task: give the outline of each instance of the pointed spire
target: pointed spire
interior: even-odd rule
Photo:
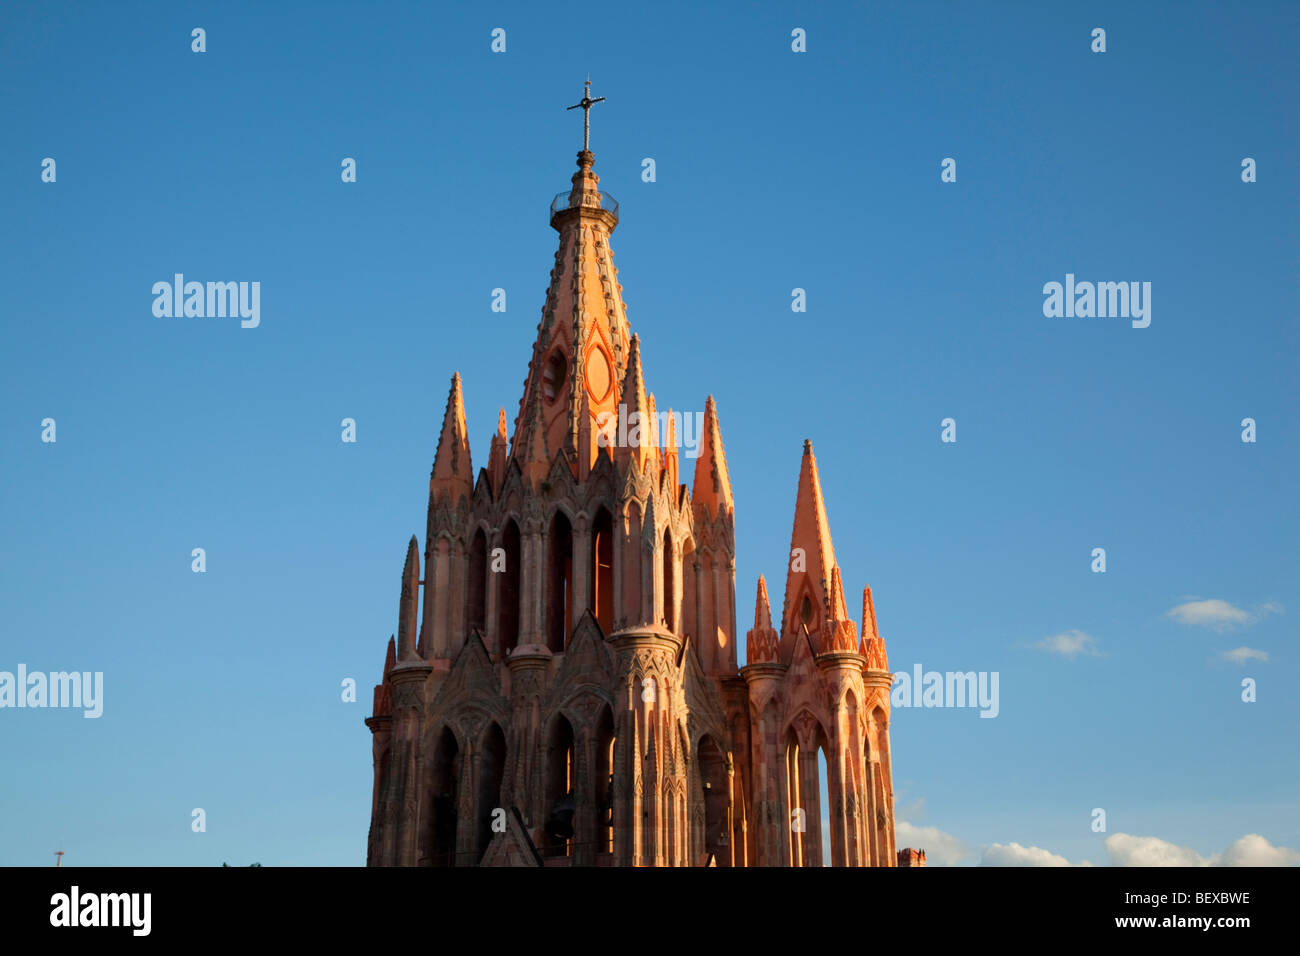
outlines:
[[[869,585],[864,587],[863,596],[863,612],[862,616],[863,624],[863,639],[879,637],[872,591]]]
[[[801,633],[805,598],[809,601],[808,628],[814,632],[826,618],[826,611],[829,607],[832,572],[836,564],[816,463],[811,441],[805,440],[798,487],[790,550],[782,629],[783,652],[792,636]],[[837,613],[839,608],[833,608],[831,614]]]
[[[771,629],[771,616],[770,601],[764,575],[760,574],[757,586],[754,629],[766,628]]]
[[[473,476],[460,377],[457,372],[452,379],[430,481],[430,497],[455,505],[463,494],[468,501],[473,492]]]
[[[706,508],[709,515],[715,518],[723,511],[734,512],[734,503],[714,399],[712,395],[707,397],[703,426],[701,430],[699,453],[695,466],[692,494],[693,502]]]
[[[838,651],[857,652],[860,648],[856,624],[848,618],[840,571],[837,566],[832,569],[829,608],[829,618],[823,623],[819,652],[824,653]]]
[[[398,655],[400,660],[414,659],[417,655],[414,643],[416,635],[416,621],[418,612],[419,592],[419,559],[417,538],[413,535],[409,542],[402,577],[401,595],[399,607],[399,622],[397,635]]]
[[[374,687],[372,709],[372,716],[377,717],[391,716],[391,685],[389,678],[396,664],[395,639],[391,635],[388,643],[382,679],[380,683]]]
[[[527,421],[523,449],[516,449],[516,453],[520,455],[520,464],[526,479],[535,485],[544,480],[549,468],[550,455],[539,393],[534,391],[526,413]]]
[[[778,636],[771,624],[771,613],[769,596],[764,576],[760,575],[758,580],[754,624],[753,628],[747,633],[746,664],[766,663],[773,662],[777,659]]]
[[[508,443],[506,413],[503,406],[499,413],[496,432],[491,439],[488,468],[488,476],[495,496],[499,496],[505,479]]]
[[[863,596],[863,621],[861,646],[859,652],[867,658],[867,668],[872,670],[889,671],[886,646],[884,641],[879,635],[871,587],[865,586]]]
[[[657,473],[661,461],[660,434],[658,424],[657,405],[653,393],[648,393],[647,398],[649,421],[649,467],[652,474]]]
[[[831,584],[830,608],[832,619],[839,621],[848,620],[847,607],[842,584],[840,569],[836,566],[832,569]]]
[[[619,435],[620,443],[615,457],[617,461],[633,459],[638,472],[649,453],[651,430],[651,422],[649,418],[649,404],[646,394],[642,374],[639,343],[639,337],[634,334],[631,338],[629,359],[626,374],[620,391],[621,401],[626,419],[625,423],[626,435]]]
[[[383,677],[386,679],[396,663],[396,659],[395,640],[393,635],[390,635],[390,639],[388,643],[383,672]]]
[[[665,438],[663,453],[663,466],[669,475],[669,485],[675,501],[679,482],[679,463],[678,440],[674,410],[670,407],[666,416]]]

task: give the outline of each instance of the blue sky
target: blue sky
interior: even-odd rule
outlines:
[[[406,540],[423,527],[430,464],[452,371],[462,374],[475,467],[484,465],[499,406],[514,416],[556,244],[545,210],[572,175],[583,78],[592,74],[595,171],[622,206],[614,259],[658,407],[699,411],[715,395],[736,498],[737,606],[746,629],[758,573],[782,581],[803,438],[812,438],[850,607],[869,581],[893,668],[999,672],[1000,716],[989,721],[970,709],[896,709],[891,729],[901,846],[915,836],[937,862],[989,862],[1013,843],[1077,862],[1132,862],[1115,835],[1157,839],[1210,860],[1250,833],[1277,847],[1300,848],[1300,771],[1296,763],[1297,455],[1297,8],[1286,4],[752,4],[603,6],[587,14],[528,4],[150,4],[67,7],[12,2],[0,9],[0,196],[5,298],[0,347],[0,669],[104,671],[104,713],[0,709],[0,864],[82,864],[363,864],[371,793],[369,701],[394,621]],[[261,281],[261,321],[155,318],[151,286],[179,271],[191,279]],[[1152,282],[1152,323],[1043,317],[1043,285],[1070,273],[1082,280]],[[1085,650],[1070,657],[1038,645],[1064,633]],[[1222,655],[1242,646],[1268,655],[1237,664]],[[358,704],[339,700],[344,677],[361,685]],[[340,182],[342,157],[357,159],[358,182]],[[940,183],[942,158],[957,159],[957,183]],[[1107,573],[1090,572],[1092,548],[1107,549]],[[207,30],[207,53],[191,53],[191,28]],[[342,418],[357,420],[358,442],[340,442]],[[190,572],[192,548],[206,548],[207,573]],[[1258,182],[1241,182],[1242,157],[1257,160]],[[957,420],[957,443],[939,441],[943,418]],[[1092,28],[1107,30],[1107,52],[1090,52]],[[490,52],[492,28],[507,30],[506,53]],[[1257,420],[1258,441],[1241,442],[1242,418]],[[191,833],[192,808],[206,810],[207,833]],[[807,53],[790,51],[793,28],[807,30]],[[790,311],[794,287],[807,290],[807,313]],[[41,182],[42,158],[57,160],[57,182]],[[1241,702],[1242,678],[1257,680],[1257,702]],[[40,441],[44,418],[57,420],[57,443]],[[641,182],[643,158],[656,159],[657,182]],[[489,310],[496,287],[509,295],[505,314]],[[1107,810],[1107,833],[1090,829],[1095,807]]]

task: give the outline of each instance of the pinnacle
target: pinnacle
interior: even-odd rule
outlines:
[[[706,401],[705,415],[700,440],[700,454],[696,461],[692,493],[692,501],[707,508],[709,514],[716,518],[724,509],[729,512],[734,511],[734,502],[714,398],[710,394]]]
[[[755,629],[771,627],[771,618],[770,601],[764,575],[760,575],[758,581],[754,625]]]
[[[830,605],[832,578],[836,562],[815,459],[810,440],[805,440],[798,487],[790,550],[783,623],[783,638],[799,631],[800,600],[806,583],[818,607],[829,607],[831,615],[838,614],[843,601],[842,594],[837,604]]]
[[[473,478],[460,375],[456,372],[453,376],[447,401],[430,481],[430,496],[442,493],[454,504],[463,493],[467,498],[472,494]]]

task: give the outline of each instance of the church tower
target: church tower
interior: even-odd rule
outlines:
[[[864,592],[862,636],[848,614],[810,442],[804,444],[780,630],[773,628],[766,583],[761,577],[745,667],[738,669],[735,597],[734,502],[716,403],[705,399],[691,487],[681,481],[680,415],[658,411],[624,305],[609,239],[619,222],[617,203],[599,188],[589,134],[590,83],[580,106],[587,131],[569,191],[554,198],[550,219],[559,242],[512,431],[502,408],[484,468],[473,474],[460,375],[452,376],[431,472],[423,555],[411,537],[402,572],[396,637],[390,640],[370,719],[374,770],[369,865],[600,865],[619,866],[896,865],[888,733],[890,676],[868,589]],[[828,793],[819,793],[818,751],[826,756]],[[822,806],[830,812],[829,846],[821,846]]]

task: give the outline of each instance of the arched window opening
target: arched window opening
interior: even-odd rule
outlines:
[[[477,629],[481,632],[486,629],[486,588],[488,568],[487,563],[487,538],[481,527],[472,539],[469,558],[468,593],[467,615],[466,619],[467,633]]]
[[[622,595],[622,606],[619,611],[629,624],[640,622],[643,618],[641,569],[642,541],[641,513],[638,505],[634,502],[628,505],[624,539],[625,548],[623,565],[624,579]]]
[[[836,841],[836,835],[832,830],[830,801],[829,770],[826,746],[824,741],[819,744],[817,754],[819,830],[822,839],[820,866],[830,866],[832,862],[832,843]]]
[[[477,797],[477,858],[481,859],[493,836],[492,825],[498,810],[504,811],[501,795],[501,787],[506,761],[506,744],[504,735],[499,726],[493,721],[486,735],[479,763],[479,785]]]
[[[572,532],[570,523],[563,512],[557,511],[550,525],[549,545],[547,607],[547,639],[549,648],[554,654],[563,652],[572,629]]]
[[[801,790],[800,751],[797,739],[792,730],[787,733],[786,755],[787,805],[789,813],[788,830],[790,837],[790,865],[796,867],[804,865],[804,841],[807,825],[807,815]]]
[[[596,829],[596,853],[613,853],[614,803],[614,758],[615,736],[613,719],[610,710],[606,706],[597,725],[595,740],[595,772],[593,776],[593,783],[596,789],[596,798],[591,804],[597,811]]]
[[[607,635],[611,632],[613,624],[613,523],[609,512],[602,508],[597,514],[593,528],[591,565],[592,569],[592,611],[603,633]]]
[[[547,816],[545,822],[546,848],[551,855],[569,855],[572,851],[576,805],[574,790],[575,768],[574,736],[572,727],[566,718],[558,716],[552,726],[547,754],[546,793]]]
[[[699,764],[705,822],[704,831],[704,852],[714,854],[718,866],[729,866],[731,855],[728,851],[728,828],[727,811],[729,798],[725,756],[712,737],[706,736],[701,741],[699,747]]]
[[[673,544],[670,532],[666,527],[663,539],[663,594],[661,615],[665,625],[670,631],[676,632],[675,603],[674,561]]]
[[[497,615],[501,656],[506,656],[518,645],[520,618],[521,543],[518,527],[512,519],[506,523],[502,533],[502,545],[505,566],[502,571],[492,575],[499,583]]]
[[[436,866],[453,866],[457,862],[455,858],[457,827],[457,808],[460,785],[461,755],[455,736],[450,728],[443,728],[434,755],[431,793],[432,811],[430,817],[432,828],[431,853],[431,863]]]

